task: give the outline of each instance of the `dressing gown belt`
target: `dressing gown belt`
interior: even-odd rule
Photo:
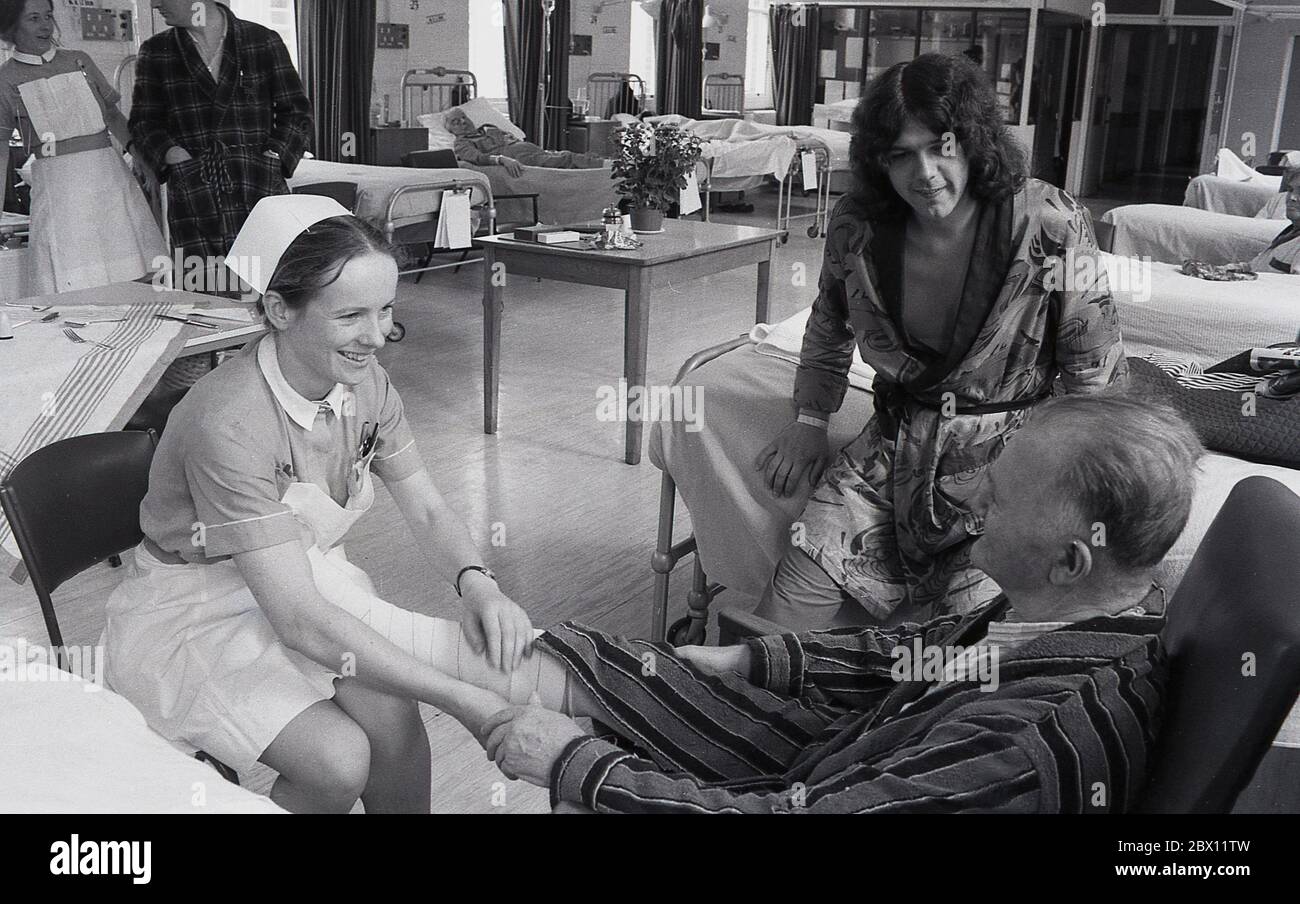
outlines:
[[[882,435],[896,440],[899,414],[904,400],[909,400],[922,407],[944,414],[950,413],[954,416],[972,416],[996,414],[1027,408],[1047,399],[1051,394],[1050,384],[1046,390],[1032,397],[1001,402],[993,402],[970,405],[959,405],[949,408],[942,404],[918,397],[899,384],[878,379],[872,385],[878,419]]]

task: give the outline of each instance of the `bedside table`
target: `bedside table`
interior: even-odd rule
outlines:
[[[371,152],[371,161],[374,166],[403,166],[402,157],[410,151],[429,149],[428,132],[424,127],[372,127],[370,128]]]
[[[584,122],[572,122],[568,124],[567,138],[568,150],[578,153],[596,154],[606,157],[615,156],[612,139],[616,124],[611,120]]]

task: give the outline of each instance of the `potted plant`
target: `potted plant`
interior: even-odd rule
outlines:
[[[702,145],[698,137],[672,126],[636,122],[628,125],[617,134],[618,152],[613,165],[613,176],[617,181],[617,192],[632,202],[632,225],[635,232],[661,232],[664,212],[680,200],[680,191],[686,187],[688,177],[701,157]]]

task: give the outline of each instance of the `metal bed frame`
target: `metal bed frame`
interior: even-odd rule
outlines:
[[[614,72],[596,72],[589,75],[587,81],[588,115],[606,118],[605,113],[610,101],[621,91],[622,86],[625,82],[633,86],[642,113],[646,112],[646,86],[644,81],[638,74],[627,72]]]
[[[673,537],[676,483],[668,472],[664,471],[662,476],[656,548],[651,557],[651,567],[655,574],[653,601],[651,640],[665,639],[674,645],[704,643],[709,607],[712,601],[726,587],[709,581],[700,562],[696,540],[693,534],[675,543]],[[688,615],[667,626],[670,575],[682,558],[692,554],[694,558],[691,589],[687,595]],[[703,350],[690,357],[681,367],[673,383],[678,384],[692,371],[722,355],[749,344],[748,334]]]
[[[743,75],[731,73],[712,73],[705,76],[703,84],[701,118],[742,118],[744,113],[745,84]]]
[[[418,127],[418,117],[426,113],[437,113],[462,103],[454,94],[459,90],[466,91],[470,100],[477,97],[478,82],[474,72],[437,66],[430,68],[411,69],[404,73],[400,84],[402,111],[401,122],[404,127]],[[433,94],[437,98],[431,103]]]
[[[825,234],[829,215],[829,208],[831,172],[831,155],[829,147],[820,139],[809,138],[797,141],[797,150],[784,179],[779,182],[779,187],[776,228],[783,231],[780,244],[788,243],[790,224],[795,221],[813,220],[807,230],[807,234],[811,239]],[[802,154],[811,152],[815,155],[817,179],[815,209],[809,213],[792,213],[792,199],[795,192],[794,183],[797,178],[801,186],[803,177]],[[806,195],[808,188],[801,193]]]

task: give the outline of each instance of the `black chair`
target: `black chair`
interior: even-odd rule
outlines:
[[[1094,223],[1094,229],[1099,249],[1108,253],[1112,252],[1115,230],[1115,225],[1099,220]]]
[[[1161,736],[1138,807],[1145,812],[1186,813],[1227,813],[1251,779],[1300,692],[1300,497],[1275,480],[1256,475],[1238,482],[1207,531],[1169,607],[1165,638],[1170,658],[1169,688],[1162,720]]]
[[[139,507],[147,491],[150,466],[156,445],[155,432],[125,431],[72,437],[41,448],[24,458],[0,484],[0,502],[37,595],[51,645],[55,648],[61,669],[68,666],[52,595],[63,583],[99,562],[135,547],[144,538],[139,523]],[[238,785],[236,772],[201,751],[195,757],[214,765],[222,776]]]
[[[342,181],[316,183],[302,186],[294,190],[293,194],[306,195],[315,195],[333,198],[350,212],[355,212],[358,189],[357,183]]]

